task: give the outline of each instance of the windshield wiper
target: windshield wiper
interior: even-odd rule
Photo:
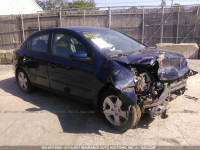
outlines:
[[[128,56],[132,55],[138,51],[132,51],[134,52],[125,53],[112,55],[108,56],[111,58],[116,58],[124,56]],[[144,49],[137,50],[139,51],[139,52],[148,50],[144,48]]]
[[[116,58],[124,56],[126,56],[126,54],[117,54],[109,56],[111,58]]]

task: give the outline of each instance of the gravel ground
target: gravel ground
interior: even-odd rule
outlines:
[[[124,133],[120,133],[112,129],[100,118],[94,114],[93,107],[74,100],[69,99],[50,92],[39,89],[30,94],[26,94],[20,91],[16,83],[11,65],[1,65],[0,70],[0,145],[157,145],[170,145],[174,146],[179,145],[200,145],[200,75],[198,74],[188,79],[187,91],[181,96],[171,102],[167,118],[163,119],[159,116],[151,120],[148,116],[144,116],[136,127]],[[200,73],[200,60],[188,60],[190,67]]]

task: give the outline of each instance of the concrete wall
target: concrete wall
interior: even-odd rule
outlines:
[[[0,64],[12,64],[12,58],[13,50],[0,50]]]
[[[198,59],[199,57],[199,48],[197,44],[195,43],[183,43],[179,44],[167,43],[158,43],[160,44],[156,44],[157,49],[163,50],[167,50],[169,51],[178,53],[184,55],[185,58],[194,59]]]
[[[157,44],[157,49],[163,50],[167,50],[169,51],[178,53],[184,55],[185,58],[194,59],[198,59],[200,55],[200,53],[198,45],[195,43],[184,43],[180,44],[166,43],[159,43],[161,44]],[[11,64],[12,62],[12,58],[13,50],[0,50],[0,64]]]

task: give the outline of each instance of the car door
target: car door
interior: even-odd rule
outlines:
[[[74,60],[70,59],[69,55],[74,53],[78,51],[85,51],[88,55],[92,56],[92,55],[88,50],[85,45],[76,38],[70,34],[65,32],[66,33],[54,32],[53,34],[51,48],[52,55],[51,56],[50,62],[48,68],[50,84],[52,88],[66,93],[68,94],[77,96],[89,99],[91,99],[95,96],[97,92],[103,85],[98,81],[94,75],[94,67],[93,60],[85,62],[80,60]]]
[[[26,65],[26,70],[28,74],[30,80],[32,84],[35,84],[47,87],[50,87],[49,82],[47,68],[48,70],[48,60],[49,46],[50,34],[48,33],[40,33],[30,38],[27,42],[27,44],[25,54],[23,58],[23,61]]]

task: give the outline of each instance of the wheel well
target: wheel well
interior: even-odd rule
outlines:
[[[98,95],[96,105],[98,106],[100,101],[100,97],[102,94],[103,93],[108,90],[110,89],[114,89],[114,88],[111,83],[107,83],[103,88],[102,87]]]

